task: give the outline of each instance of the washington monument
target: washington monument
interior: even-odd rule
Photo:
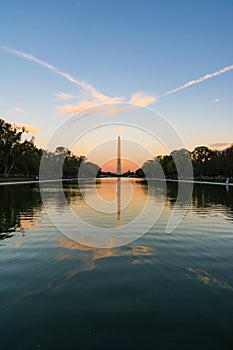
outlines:
[[[117,155],[117,175],[121,175],[121,140],[120,136],[118,136],[118,140]]]
[[[121,212],[121,178],[120,180],[121,172],[121,140],[120,136],[118,136],[117,153],[117,175],[119,176],[117,180],[117,219],[120,220]]]

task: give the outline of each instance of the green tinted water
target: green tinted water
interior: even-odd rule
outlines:
[[[165,227],[177,196],[177,184],[169,183],[164,210],[159,220],[148,233],[133,243],[121,247],[109,249],[98,249],[82,245],[70,240],[60,233],[49,220],[42,203],[38,185],[1,186],[0,191],[1,198],[0,207],[0,314],[1,348],[5,350],[12,349],[142,349],[233,349],[232,323],[233,319],[233,189],[222,186],[195,185],[192,200],[187,214],[180,226],[171,234],[165,233]],[[146,186],[136,180],[133,184],[137,200],[124,210],[109,215],[103,214],[102,218],[88,209],[76,183],[64,183],[66,198],[74,210],[80,211],[83,219],[95,225],[108,227],[129,222],[141,209],[146,198],[156,206],[161,200],[162,195],[159,191],[159,184],[154,183],[154,190],[148,191]],[[107,200],[113,200],[115,188],[112,182],[104,179],[98,183],[99,195]],[[94,188],[94,182],[85,182],[85,196],[92,197]],[[58,206],[55,198],[50,205]]]

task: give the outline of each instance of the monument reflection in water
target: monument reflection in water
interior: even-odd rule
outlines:
[[[1,282],[0,297],[1,302],[0,311],[1,345],[4,350],[28,350],[40,348],[55,350],[64,350],[64,342],[67,349],[79,348],[84,349],[182,349],[232,349],[233,281],[232,267],[233,263],[233,204],[232,187],[209,185],[195,185],[191,202],[186,217],[172,234],[165,234],[165,227],[177,198],[178,184],[168,182],[166,195],[160,190],[161,182],[153,181],[150,187],[140,179],[119,178],[87,179],[79,184],[75,181],[63,182],[63,188],[67,201],[72,209],[87,222],[97,226],[112,227],[122,225],[134,219],[143,208],[147,199],[155,209],[165,198],[165,207],[159,220],[143,237],[129,244],[116,248],[100,249],[79,244],[63,236],[52,223],[46,214],[42,203],[38,184],[7,186],[0,186],[0,278]],[[47,183],[47,190],[51,205],[63,216],[66,210],[56,194],[59,190],[56,184]],[[111,202],[114,213],[97,212],[99,196],[103,198],[109,207]],[[88,205],[88,199],[92,200],[93,207]],[[140,231],[140,224],[134,229]]]
[[[117,219],[120,220],[121,210],[121,179],[120,177],[117,180]],[[120,136],[118,136],[118,140],[117,155],[117,175],[119,176],[121,175],[121,140]]]
[[[77,344],[81,349],[118,348],[151,349],[160,348],[187,349],[191,343],[198,349],[232,349],[233,279],[232,275],[233,255],[232,224],[233,226],[233,204],[232,187],[227,191],[223,186],[195,185],[191,204],[186,217],[174,233],[165,235],[165,225],[175,202],[178,189],[176,183],[168,183],[165,209],[162,214],[161,218],[147,234],[131,244],[113,249],[99,249],[81,245],[64,237],[51,222],[43,210],[38,185],[4,186],[0,187],[1,199],[0,203],[1,241],[0,247],[1,311],[0,323],[1,331],[1,345],[4,350],[18,349],[25,350],[40,348],[55,350],[64,349],[64,340],[68,349],[77,348]],[[66,182],[63,186],[68,203],[85,219],[95,225],[104,225],[110,227],[130,221],[140,210],[146,198],[153,204],[160,203],[159,183],[155,181],[148,191],[147,185],[138,179],[108,178],[95,181],[83,181],[85,199],[93,197],[97,188],[99,195],[109,202],[116,198],[116,186],[118,191],[117,211],[109,215],[92,210],[85,202],[77,182]],[[48,192],[51,196],[51,205],[59,209],[61,217],[65,209],[56,202],[55,187],[48,184]],[[125,209],[125,197],[131,183],[134,187],[133,198]],[[25,228],[25,232],[11,232],[11,238],[6,232],[16,226]],[[122,185],[120,196],[119,190]]]
[[[121,180],[119,177],[117,180],[117,219],[120,220],[121,212]]]

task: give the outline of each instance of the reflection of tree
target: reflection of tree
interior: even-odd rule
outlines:
[[[227,191],[225,186],[211,185],[206,185],[201,184],[197,185],[194,185],[192,198],[190,204],[193,210],[197,210],[197,208],[199,213],[201,208],[207,213],[215,209],[219,212],[219,206],[222,206],[225,210],[225,214],[233,219],[233,197],[231,193],[233,189],[229,186],[229,192]],[[178,191],[178,183],[167,183],[167,202],[172,208],[176,202]],[[188,184],[179,184],[179,186],[185,186]],[[185,190],[185,188],[182,189]]]
[[[84,202],[83,196],[82,193],[84,193],[85,189],[85,184],[82,186],[83,188],[81,193],[80,188],[80,184],[76,182],[72,183],[72,182],[65,183],[67,182],[63,182],[63,188],[66,200],[67,200],[68,204],[73,204],[78,202],[76,201],[80,201]]]
[[[5,239],[8,238],[12,237],[13,236],[13,232],[9,232],[5,233],[0,233],[0,241]]]
[[[219,209],[219,205],[223,206],[226,210],[226,214],[230,214],[231,218],[233,215],[233,205],[232,188],[229,189],[229,192],[226,191],[226,187],[224,186],[214,186],[196,185],[195,187],[194,185],[192,204],[195,208],[199,208],[212,209],[217,206],[217,209]]]
[[[225,185],[214,185],[194,184],[192,196],[190,204],[191,209],[199,213],[203,212],[204,214],[212,213],[216,210],[217,214],[220,210],[224,210],[225,214],[233,220],[233,197],[232,195],[233,189],[230,185],[228,189]],[[178,191],[179,187],[185,194],[186,189],[189,190],[189,184],[180,182],[179,183],[169,182],[167,181],[166,185],[167,185],[166,203],[172,210],[176,203],[180,209],[188,204],[184,196],[181,201],[177,202]],[[150,195],[157,197],[158,191],[160,187],[160,182],[156,181],[150,181]],[[147,182],[145,181],[141,183],[144,189],[148,188]]]
[[[26,219],[31,220],[35,217],[36,213],[42,209],[42,203],[40,195],[38,186],[34,185],[16,185],[12,186],[0,186],[0,194],[1,198],[0,205],[0,240],[11,236],[13,232],[22,229],[22,220]]]
[[[57,210],[61,213],[66,212],[68,208],[67,204],[69,205],[76,204],[80,204],[84,202],[82,192],[80,190],[80,186],[84,186],[85,189],[85,183],[80,185],[77,181],[71,180],[65,180],[61,182],[46,182],[40,184],[40,188],[44,204],[46,203],[46,206]]]

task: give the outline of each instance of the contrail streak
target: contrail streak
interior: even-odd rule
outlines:
[[[171,94],[175,93],[182,90],[194,85],[201,83],[204,81],[220,75],[223,74],[228,71],[233,70],[233,65],[228,65],[230,66],[226,66],[219,70],[212,73],[209,73],[195,80],[188,81],[188,82],[171,90],[167,91],[164,95],[160,96],[161,97],[167,96]]]
[[[5,46],[1,46],[2,49],[8,52],[18,56],[36,63],[50,70],[56,74],[63,77],[72,83],[77,85],[87,91],[97,100],[101,103],[107,103],[122,102],[124,98],[118,97],[112,98],[108,96],[103,94],[95,89],[92,85],[82,81],[80,81],[69,74],[60,70],[54,66],[30,54],[17,50],[9,48]],[[151,96],[147,97],[147,99],[144,103],[144,105],[148,105],[153,103],[157,101],[161,98],[175,93],[185,89],[189,87],[203,82],[204,81],[223,74],[229,71],[233,70],[233,65],[228,65],[219,70],[212,73],[205,74],[205,75],[195,80],[191,80],[186,83],[166,92],[159,97]]]
[[[63,77],[72,83],[77,85],[90,93],[97,99],[107,103],[109,100],[113,100],[111,98],[103,94],[98,91],[92,86],[91,85],[86,83],[87,82],[80,81],[75,78],[69,74],[60,70],[54,66],[42,60],[41,60],[34,56],[30,54],[17,50],[9,48],[5,46],[0,47],[6,51],[13,54],[38,64],[50,70],[56,74],[61,76]]]

